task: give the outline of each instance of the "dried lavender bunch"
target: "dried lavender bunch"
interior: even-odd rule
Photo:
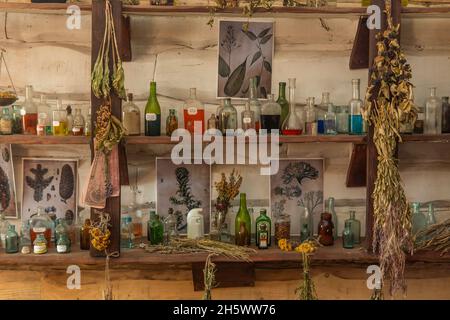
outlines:
[[[363,114],[364,118],[374,127],[374,142],[378,155],[377,176],[373,193],[374,207],[373,248],[374,252],[378,251],[382,277],[390,280],[390,292],[392,296],[397,290],[406,291],[406,282],[404,278],[405,262],[405,250],[412,253],[413,245],[411,230],[411,214],[402,184],[398,168],[398,161],[395,156],[397,146],[397,142],[401,142],[400,125],[415,121],[417,114],[417,110],[412,101],[412,92],[413,86],[410,82],[412,75],[411,69],[400,47],[399,40],[399,31],[400,25],[393,25],[390,1],[386,1],[386,10],[388,26],[384,32],[377,35],[377,45],[378,55],[374,58]]]

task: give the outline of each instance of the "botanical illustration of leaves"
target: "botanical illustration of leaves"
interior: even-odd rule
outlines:
[[[267,92],[265,88],[266,87],[261,87],[260,90],[261,94],[261,98],[266,98],[267,96]]]
[[[251,64],[252,65],[262,56],[261,51],[257,51],[254,55],[252,59]]]
[[[225,83],[224,92],[227,96],[234,97],[240,90],[244,81],[246,72],[246,68],[247,58],[249,57],[246,57],[243,63],[238,66],[232,73],[228,79],[226,85]]]
[[[272,71],[271,65],[268,61],[264,61],[263,63],[264,67],[267,71],[271,73]]]
[[[256,35],[251,31],[247,30],[248,31],[242,30],[243,33],[246,34],[249,39],[253,41],[257,39]]]
[[[0,206],[2,210],[2,211],[6,210],[9,206],[11,199],[10,185],[8,177],[2,167],[0,167]]]
[[[229,76],[230,72],[230,68],[224,59],[220,56],[219,57],[219,75],[224,78]]]
[[[270,34],[266,35],[261,39],[260,44],[264,44],[266,43],[272,38],[273,34]]]
[[[269,27],[263,30],[258,34],[258,38],[261,38],[265,36],[271,29],[271,27]]]

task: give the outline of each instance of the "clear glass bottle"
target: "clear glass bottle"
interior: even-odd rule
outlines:
[[[19,252],[19,237],[16,231],[15,230],[15,226],[13,225],[8,225],[8,230],[6,234],[6,240],[5,238],[6,243],[5,252],[8,253],[15,253]]]
[[[319,106],[319,111],[317,115],[318,129],[318,133],[321,134],[326,134],[325,126],[325,122],[326,112],[328,111],[330,106],[334,107],[332,103],[330,101],[330,93],[328,92],[323,92],[322,94],[322,98],[321,102]],[[323,122],[321,125],[321,120],[323,120]],[[323,116],[322,113],[325,113]]]
[[[281,113],[282,109],[280,105],[274,100],[274,96],[272,94],[268,94],[267,97],[268,101],[262,105],[261,112],[261,129],[266,129],[268,134],[270,134],[272,130],[279,130],[280,126]]]
[[[161,110],[160,105],[157,99],[156,88],[156,82],[152,81],[150,84],[150,93],[145,109],[145,136],[160,136],[161,132]]]
[[[420,107],[418,107],[418,111],[417,118],[414,124],[413,134],[422,134],[424,133],[425,121],[425,117],[424,108]]]
[[[62,101],[58,98],[57,103],[56,110],[53,111],[53,116],[52,127],[53,135],[58,136],[64,136],[66,135],[68,130],[67,123],[67,114],[65,110],[63,110],[62,105]]]
[[[47,99],[45,95],[41,94],[40,99],[40,101],[37,107],[38,113],[37,135],[52,135],[52,113],[51,106],[47,103]]]
[[[176,114],[176,110],[174,109],[169,109],[169,114],[166,120],[166,135],[170,137],[174,131],[178,129],[178,118]]]
[[[442,133],[450,133],[450,106],[449,97],[442,97]]]
[[[430,88],[430,95],[426,101],[425,112],[425,127],[424,134],[441,134],[442,130],[442,102],[440,98],[436,94],[436,88]]]
[[[348,134],[349,132],[349,110],[348,106],[341,106],[336,109],[336,114],[337,122],[336,120],[337,132],[340,134]]]
[[[281,109],[280,126],[281,130],[281,126],[288,115],[289,113],[289,103],[287,99],[286,98],[286,83],[284,82],[280,82],[279,85],[279,93],[278,98],[276,102],[280,105]]]
[[[304,223],[303,223],[301,228],[300,235],[300,241],[303,242],[309,239],[310,237],[310,231],[308,227],[308,224]]]
[[[27,85],[25,91],[26,89],[25,97],[25,101],[22,106],[22,120],[23,134],[36,135],[37,121],[38,117],[37,110],[37,106],[33,100],[33,88],[31,85]]]
[[[249,129],[255,129],[255,123],[254,110],[253,112],[250,108],[250,103],[247,101],[245,104],[245,108],[241,113],[241,119],[242,129],[245,131]]]
[[[9,112],[9,107],[3,107],[2,111],[2,115],[0,121],[0,134],[5,135],[11,135],[13,131],[13,120]]]
[[[281,214],[275,218],[274,226],[275,228],[275,242],[278,246],[278,241],[282,239],[290,239],[291,217],[287,214]]]
[[[237,128],[237,112],[235,108],[231,103],[231,99],[230,98],[226,98],[225,100],[224,98],[224,104],[220,114],[220,125],[222,133],[225,135],[227,130],[231,129],[232,130],[236,130]]]
[[[69,105],[66,107],[66,111],[67,127],[67,131],[66,135],[68,134],[72,134],[73,125],[74,121],[74,117],[72,113],[72,109],[71,105]]]
[[[317,125],[316,118],[315,103],[315,99],[314,97],[310,97],[308,98],[307,99],[307,103],[305,111],[306,115],[305,134],[310,135],[317,135]]]
[[[264,249],[270,246],[271,246],[271,227],[272,225],[271,220],[267,214],[267,210],[265,209],[261,209],[260,212],[260,216],[256,219],[255,223],[256,237],[256,246],[260,249]]]
[[[51,248],[52,228],[53,222],[49,216],[42,207],[37,207],[37,213],[30,217],[30,237],[32,244],[39,234],[43,234],[47,242],[47,246]]]
[[[36,237],[33,242],[33,253],[36,254],[43,254],[47,253],[48,247],[48,243],[44,235],[45,234],[39,233]]]
[[[126,130],[126,135],[133,136],[140,135],[141,131],[141,120],[140,111],[137,105],[133,101],[133,94],[128,92],[126,103],[122,107],[122,119],[123,125]]]
[[[284,122],[283,122],[281,131],[282,135],[298,135],[302,134],[304,128],[304,124],[300,120],[295,111],[295,100],[296,78],[289,78],[289,112]]]
[[[437,223],[436,218],[434,212],[434,208],[433,203],[429,203],[428,207],[427,216],[427,226],[433,225]]]
[[[353,240],[354,244],[358,244],[360,243],[361,231],[361,225],[360,221],[356,219],[356,213],[354,210],[350,210],[350,217],[344,222],[349,222],[350,224],[353,235]]]
[[[121,235],[120,242],[121,248],[133,248],[133,242],[134,238],[133,231],[132,219],[131,216],[125,216],[121,218]]]
[[[164,237],[164,226],[161,220],[160,221],[160,216],[156,214],[150,225],[150,244],[155,245],[163,243]]]
[[[235,219],[235,244],[241,246],[250,246],[251,242],[251,218],[248,211],[246,203],[246,194],[241,192],[240,197],[240,207]]]
[[[55,235],[55,240],[54,238],[55,243],[57,243],[60,237],[65,234],[67,237],[69,233],[69,226],[68,226],[66,221],[62,218],[58,218],[57,220],[56,218]]]
[[[80,108],[76,108],[75,110],[75,114],[73,120],[72,134],[75,136],[80,136],[84,135],[85,120],[81,113],[81,109]]]
[[[201,132],[198,132],[198,134],[203,134],[205,130],[204,120],[205,116],[204,106],[203,103],[198,100],[196,94],[196,88],[190,88],[190,97],[185,102],[183,107],[184,123],[185,129],[188,130],[192,135],[194,132],[194,128],[195,122],[199,122],[201,126]]]
[[[219,101],[221,102],[220,103],[216,110],[216,129],[222,131],[220,115],[224,105],[224,99],[223,99]]]
[[[80,249],[83,250],[90,250],[90,238],[91,220],[89,219],[85,219],[84,225],[81,227],[80,232]]]
[[[209,119],[208,118],[207,125],[207,129],[217,129],[217,119],[215,114],[213,113]]]
[[[335,135],[337,134],[336,125],[336,115],[333,109],[334,108],[332,104],[331,103],[328,107],[328,112],[325,114],[324,119],[324,126],[325,134],[330,135]]]
[[[317,133],[320,134],[325,134],[325,121],[324,117],[326,117],[320,112],[318,112],[317,115]]]
[[[349,134],[360,135],[363,133],[363,121],[361,111],[362,105],[363,107],[363,102],[360,98],[360,79],[352,79],[352,87],[353,91],[352,98],[349,103],[350,107],[349,124]]]
[[[327,212],[329,212],[332,216],[332,220],[334,227],[333,232],[333,236],[334,240],[336,240],[338,236],[338,220],[337,215],[335,209],[335,200],[333,197],[329,197],[328,200]]]
[[[177,226],[178,224],[177,217],[175,216],[173,208],[169,208],[168,215],[164,220],[164,242],[165,244],[169,243],[171,238],[176,238],[180,235],[179,234]]]
[[[260,127],[261,105],[260,101],[258,99],[258,93],[257,78],[253,77],[249,79],[249,99],[248,101],[250,105],[250,109],[254,112],[255,126],[256,131],[259,132]]]
[[[69,253],[71,250],[71,242],[67,234],[62,234],[59,238],[57,242],[56,247],[57,253],[62,253],[60,254]]]
[[[351,226],[351,222],[347,220],[346,222],[345,220],[345,226],[342,235],[342,240],[343,248],[350,249],[354,248],[354,237],[353,232]]]
[[[22,253],[26,254],[31,252],[31,248],[30,229],[29,222],[27,221],[22,221],[20,232],[19,247]]]
[[[417,233],[427,227],[427,217],[423,214],[421,213],[420,208],[420,204],[419,202],[415,202],[413,203],[412,204],[412,231],[413,235],[417,234]]]
[[[22,107],[19,105],[13,105],[12,110],[13,108],[13,134],[23,134],[23,126],[22,111]]]
[[[91,136],[91,108],[89,105],[88,112],[85,123],[84,131],[84,135],[87,136]]]
[[[6,234],[7,234],[10,223],[6,220],[4,214],[2,213],[0,213],[0,239],[1,247],[5,248],[6,244]]]

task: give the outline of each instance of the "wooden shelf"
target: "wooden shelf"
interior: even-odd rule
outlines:
[[[0,11],[16,12],[35,13],[57,13],[66,14],[67,8],[72,5],[76,5],[80,8],[82,12],[90,12],[92,9],[92,5],[88,3],[22,3],[6,2],[2,2],[0,5]]]
[[[402,138],[403,142],[426,142],[445,143],[449,143],[450,141],[450,134],[446,133],[448,134],[435,134],[431,135],[425,134],[402,135]]]
[[[46,145],[69,144],[90,144],[90,137],[82,136],[47,136],[25,135],[0,135],[0,143],[15,144],[25,144]]]

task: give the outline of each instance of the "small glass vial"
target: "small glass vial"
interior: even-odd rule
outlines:
[[[38,234],[33,242],[33,253],[36,254],[43,254],[47,253],[47,241],[43,234]]]
[[[72,108],[69,104],[66,108],[66,112],[67,126],[67,130],[66,135],[70,133],[71,135],[72,133],[72,131],[74,118],[72,114]]]
[[[13,134],[23,134],[23,128],[22,111],[22,107],[18,105],[13,105],[12,110],[13,108],[13,115],[12,113],[13,120],[12,131],[13,129]]]
[[[283,214],[277,217],[276,217],[274,225],[275,227],[275,243],[278,244],[278,241],[282,239],[290,239],[290,235],[291,221],[290,217],[291,216]]]
[[[241,117],[242,129],[245,131],[249,129],[255,129],[255,123],[254,110],[253,112],[250,108],[250,103],[247,101],[245,104],[245,108],[243,112],[242,110]]]
[[[221,124],[220,115],[223,108],[224,102],[223,98],[221,101],[220,99],[220,103],[216,110],[216,129],[222,131]]]
[[[67,234],[62,234],[59,238],[57,242],[56,247],[57,253],[69,253],[71,250],[71,242]]]
[[[351,228],[351,224],[348,220],[347,222],[346,220],[345,225],[342,235],[342,238],[343,248],[348,249],[353,249],[354,247],[354,240],[353,233]]]
[[[15,230],[15,226],[13,225],[8,225],[8,230],[6,234],[6,243],[5,252],[8,253],[15,253],[19,252],[19,237],[16,231]]]
[[[204,107],[203,103],[198,100],[196,94],[196,88],[190,88],[190,97],[185,102],[183,107],[184,123],[185,129],[189,131],[192,134],[194,134],[195,126],[196,122],[200,124],[201,131],[196,134],[203,134],[205,126],[204,125],[204,118],[205,114]]]
[[[133,248],[133,241],[134,237],[133,232],[132,218],[129,216],[124,216],[126,217],[122,217],[121,226],[121,238],[120,242],[121,248]]]
[[[169,109],[169,115],[166,120],[166,134],[167,136],[171,136],[173,132],[177,129],[178,129],[178,119],[176,115],[176,110],[174,109]]]
[[[67,115],[66,111],[62,109],[62,103],[60,99],[57,100],[57,105],[56,110],[53,111],[53,116],[52,127],[53,135],[58,136],[63,136],[67,135]]]
[[[217,129],[217,119],[215,114],[213,113],[209,119],[208,118],[207,125],[207,129]]]
[[[234,132],[237,128],[237,112],[235,108],[231,103],[231,99],[230,98],[226,98],[225,100],[224,98],[224,104],[222,109],[221,109],[219,117],[220,121],[220,125],[223,135],[227,134],[226,130],[233,130],[233,134],[235,133]]]
[[[85,123],[84,131],[84,135],[87,136],[91,136],[91,108],[89,105],[88,112]]]
[[[361,231],[361,225],[360,221],[356,219],[356,214],[354,210],[350,210],[350,217],[344,222],[349,222],[350,224],[353,236],[353,240],[354,244],[358,244],[360,243]]]
[[[75,136],[83,136],[84,134],[85,121],[84,118],[81,113],[81,109],[80,108],[76,108],[75,111],[75,115],[73,121],[72,134]]]
[[[348,106],[341,106],[336,108],[336,121],[337,133],[342,134],[348,134],[349,132],[349,110]]]
[[[132,92],[127,94],[127,99],[126,103],[122,106],[122,117],[123,125],[126,130],[126,135],[131,136],[140,135],[141,131],[140,124],[141,126],[141,120],[140,111],[136,104],[133,101],[133,96]]]
[[[306,123],[305,128],[306,126],[306,132],[304,132],[308,135],[317,135],[316,110],[315,112],[315,98],[313,97],[309,97],[308,99],[307,97],[306,116]]]
[[[2,115],[0,121],[0,133],[3,135],[11,135],[13,131],[13,120],[9,112],[9,108],[7,107],[3,107],[2,111]]]
[[[328,135],[335,135],[337,134],[336,125],[336,115],[333,109],[333,105],[331,104],[329,104],[328,108],[328,112],[325,114],[324,119],[324,124],[325,134]]]
[[[360,98],[360,79],[352,79],[352,87],[353,91],[352,98],[349,103],[350,107],[349,134],[360,135],[363,133],[363,121],[361,111],[362,106],[363,102]]]
[[[268,101],[262,105],[261,112],[261,129],[266,129],[268,134],[270,134],[272,130],[279,130],[280,126],[281,112],[281,107],[274,99],[274,95],[270,94],[267,97]]]
[[[173,208],[169,208],[168,215],[164,220],[164,243],[167,244],[170,242],[170,239],[177,238],[179,235],[177,225],[178,227],[178,224],[177,217],[175,216]]]
[[[47,99],[46,96],[42,94],[40,97],[40,102],[37,107],[38,111],[37,135],[52,135],[52,113],[51,106],[47,103]]]
[[[429,203],[428,207],[427,216],[427,226],[433,225],[437,223],[436,218],[434,212],[434,208],[433,203]]]

